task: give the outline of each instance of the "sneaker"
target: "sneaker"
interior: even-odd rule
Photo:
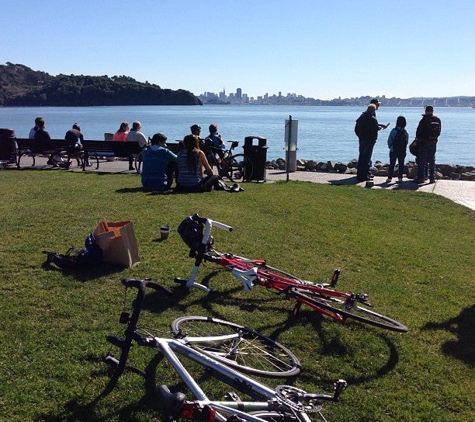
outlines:
[[[435,179],[430,179],[429,183],[432,184],[436,183],[435,182]]]
[[[391,183],[392,179],[393,178],[387,178],[386,182],[387,184]]]

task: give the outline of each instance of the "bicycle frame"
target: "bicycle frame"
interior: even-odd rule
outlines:
[[[204,291],[209,292],[211,289],[201,284],[196,282],[198,271],[202,261],[214,262],[230,271],[237,278],[241,281],[245,290],[249,292],[255,284],[270,288],[282,293],[294,293],[294,298],[300,303],[306,304],[321,313],[339,322],[343,322],[343,317],[339,314],[330,312],[310,302],[303,297],[298,296],[299,290],[305,291],[316,292],[323,295],[342,298],[349,300],[354,299],[354,295],[349,293],[327,288],[325,285],[312,283],[272,267],[268,266],[266,260],[262,259],[259,260],[251,259],[228,253],[221,252],[213,248],[211,253],[207,253],[204,246],[208,244],[210,240],[212,228],[214,227],[228,231],[232,231],[232,227],[222,223],[207,218],[204,219],[205,225],[202,241],[203,246],[196,256],[194,266],[191,274],[186,283],[187,288],[195,287]],[[340,271],[335,269],[331,284],[332,286],[336,285]],[[269,269],[280,272],[280,274],[269,271]]]
[[[195,241],[191,243],[185,239],[188,234],[183,232],[185,243],[191,246],[190,257],[196,258],[190,277],[186,280],[175,278],[176,282],[183,284],[188,288],[195,287],[208,292],[212,290],[196,281],[199,267],[203,261],[210,262],[220,265],[241,281],[245,290],[249,292],[254,285],[260,285],[286,295],[296,301],[293,313],[295,317],[299,313],[301,305],[305,304],[320,313],[338,322],[343,323],[349,318],[374,326],[398,332],[408,332],[407,327],[396,320],[368,309],[371,305],[368,301],[369,295],[365,293],[342,292],[335,289],[341,272],[339,269],[335,269],[330,283],[314,283],[300,278],[282,270],[269,266],[265,259],[251,259],[220,251],[214,248],[211,233],[213,227],[231,231],[232,227],[228,225],[196,215],[186,218],[183,223],[190,219],[194,222],[205,226],[198,248]]]
[[[313,401],[305,409],[302,404],[299,409],[293,409],[279,394],[277,390],[270,388],[232,368],[225,365],[202,353],[191,345],[195,342],[215,342],[239,337],[238,333],[215,336],[175,338],[164,338],[151,335],[142,335],[137,332],[137,324],[145,294],[145,289],[147,285],[156,289],[161,286],[148,280],[122,279],[123,284],[139,288],[131,318],[121,316],[121,322],[128,324],[125,334],[126,340],[121,340],[112,336],[108,336],[108,341],[123,349],[119,360],[109,354],[103,357],[103,361],[116,368],[116,376],[120,376],[124,370],[128,369],[145,376],[145,372],[126,364],[127,357],[132,343],[132,339],[140,345],[155,349],[165,357],[179,376],[195,397],[193,401],[188,401],[182,396],[180,404],[179,414],[174,414],[172,419],[185,415],[190,419],[195,411],[200,412],[206,409],[208,413],[207,422],[219,421],[226,422],[229,417],[219,413],[221,412],[236,416],[245,421],[254,422],[269,422],[248,412],[273,412],[290,413],[301,422],[312,422],[305,410],[316,412],[324,419],[320,412],[321,406],[317,400],[338,401],[340,394],[346,386],[345,380],[338,380],[335,384],[335,391],[333,395],[321,394],[305,394],[308,402]],[[178,355],[185,357],[202,366],[217,379],[254,399],[256,401],[227,400],[223,401],[211,400],[183,364]],[[159,386],[158,392],[163,408],[168,409],[171,401],[176,401],[176,395],[170,394],[166,386]],[[281,386],[293,389],[290,386]]]

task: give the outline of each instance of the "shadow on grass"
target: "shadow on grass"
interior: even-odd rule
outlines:
[[[444,354],[451,356],[462,361],[471,366],[475,366],[475,346],[473,333],[475,325],[475,305],[471,305],[473,306],[463,309],[459,315],[444,322],[440,323],[429,322],[421,329],[426,330],[444,330],[457,336],[457,340],[450,340],[443,343],[441,349]]]
[[[127,421],[132,421],[139,420],[136,415],[142,411],[148,412],[155,408],[154,401],[154,394],[147,392],[138,402],[131,403],[119,409],[105,413],[96,409],[101,400],[105,399],[114,389],[119,378],[113,377],[104,390],[94,399],[90,402],[85,404],[81,404],[81,399],[73,399],[64,404],[64,408],[61,412],[53,414],[41,414],[34,418],[34,421],[40,422],[44,421],[53,422],[96,422],[108,420]],[[157,409],[157,416],[160,414]]]
[[[78,281],[85,282],[93,280],[102,277],[122,272],[125,269],[116,266],[108,265],[104,263],[99,264],[95,267],[90,268],[62,269],[52,264],[53,263],[44,262],[41,267],[46,271],[52,271],[59,272],[65,275],[72,277]]]

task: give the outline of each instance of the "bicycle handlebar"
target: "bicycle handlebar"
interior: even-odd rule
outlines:
[[[159,284],[149,279],[140,279],[124,278],[120,280],[124,286],[131,288],[144,289],[148,287],[153,289],[157,291],[161,291],[169,295],[173,294],[171,290],[166,287]]]
[[[215,227],[224,230],[228,231],[232,231],[233,230],[231,226],[225,224],[205,217],[201,217],[197,214],[194,214],[192,217],[193,220],[202,224],[204,224],[208,227]]]

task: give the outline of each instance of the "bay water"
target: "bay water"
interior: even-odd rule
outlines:
[[[324,161],[332,160],[346,163],[358,156],[358,143],[354,131],[355,121],[364,109],[360,107],[326,106],[219,105],[199,106],[125,106],[101,107],[0,107],[0,128],[12,128],[18,138],[26,138],[38,115],[46,120],[46,127],[52,138],[63,138],[67,130],[76,122],[80,124],[85,139],[102,140],[105,133],[115,133],[122,121],[132,122],[138,119],[142,124],[142,131],[150,137],[157,132],[165,134],[170,142],[180,140],[189,133],[191,124],[199,124],[202,128],[202,137],[207,137],[209,124],[216,123],[225,141],[237,140],[240,144],[237,152],[241,152],[245,136],[259,136],[267,139],[267,159],[285,158],[285,121],[291,116],[294,121],[298,121],[297,158]],[[446,164],[475,165],[475,108],[451,107],[436,107],[435,114],[442,120],[442,130],[437,149],[436,162]],[[382,107],[377,112],[378,122],[390,124],[389,129],[380,131],[372,159],[388,162],[387,138],[399,115],[406,117],[410,141],[414,138],[417,125],[424,111],[423,107]],[[414,159],[408,152],[407,160]]]

